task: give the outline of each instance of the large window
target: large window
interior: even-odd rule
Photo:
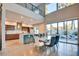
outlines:
[[[35,27],[34,28],[34,34],[39,34],[39,30],[37,26]]]
[[[69,20],[71,21],[66,21],[60,22],[49,24],[45,27],[47,27],[47,33],[51,35],[48,35],[49,39],[53,34],[57,34],[57,30],[60,36],[60,37],[59,41],[70,43],[77,44],[78,42],[78,20]]]
[[[47,39],[51,40],[49,39],[51,39],[52,29],[52,25],[51,24],[47,24],[46,26],[47,34]]]
[[[53,12],[57,10],[57,3],[49,3],[51,4],[46,4],[46,14]]]
[[[64,22],[59,22],[58,25],[58,30],[60,35],[63,35],[64,33]]]
[[[74,4],[76,3],[48,3],[50,4],[46,4],[46,7],[45,14],[47,14],[58,10],[69,6]]]
[[[52,34],[56,34],[57,32],[57,23],[53,23],[52,26]]]
[[[47,35],[49,35],[51,34],[51,24],[48,24],[46,25]]]
[[[61,9],[69,6],[75,3],[58,3],[58,9]]]
[[[77,43],[78,35],[78,20],[74,20],[72,21],[67,21],[67,42],[76,43]]]

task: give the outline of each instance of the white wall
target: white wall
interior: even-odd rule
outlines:
[[[6,8],[4,9],[11,11],[18,13],[25,16],[32,17],[32,18],[42,21],[40,20],[44,20],[44,17],[38,14],[36,14],[28,9],[21,6],[17,4],[12,3],[10,4],[6,3],[5,6],[6,4]]]

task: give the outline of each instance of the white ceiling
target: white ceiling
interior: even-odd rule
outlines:
[[[39,20],[34,19],[23,15],[18,14],[14,12],[8,11],[6,11],[6,21],[19,22],[21,22],[27,24],[34,24],[41,23],[41,21]]]

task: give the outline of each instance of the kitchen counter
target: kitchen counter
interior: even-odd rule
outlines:
[[[6,40],[9,40],[20,39],[19,36],[24,33],[25,33],[25,32],[18,30],[8,30],[10,31],[6,31]]]

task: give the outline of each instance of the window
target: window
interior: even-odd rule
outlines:
[[[47,30],[50,30],[51,29],[51,25],[49,24],[47,24],[46,27]]]
[[[66,42],[73,44],[78,44],[78,20],[69,20],[67,21],[60,22],[49,24],[46,25],[47,33],[47,35],[48,33],[47,38],[50,39],[52,35],[57,33],[57,29],[60,36],[59,41]]]
[[[47,34],[47,39],[51,39],[51,24],[47,24],[46,26]]]
[[[58,30],[60,35],[63,35],[64,33],[64,22],[59,22],[58,25]]]
[[[47,35],[49,35],[51,34],[51,24],[48,24],[46,25]]]
[[[34,33],[37,34],[39,33],[39,31],[38,27],[34,27]]]
[[[56,34],[57,32],[57,23],[53,23],[52,26],[52,34]]]
[[[52,4],[46,4],[46,14],[53,12],[57,10],[57,6],[56,5],[58,4],[54,3],[50,3]]]
[[[75,3],[58,3],[58,9],[61,9],[69,6]]]

